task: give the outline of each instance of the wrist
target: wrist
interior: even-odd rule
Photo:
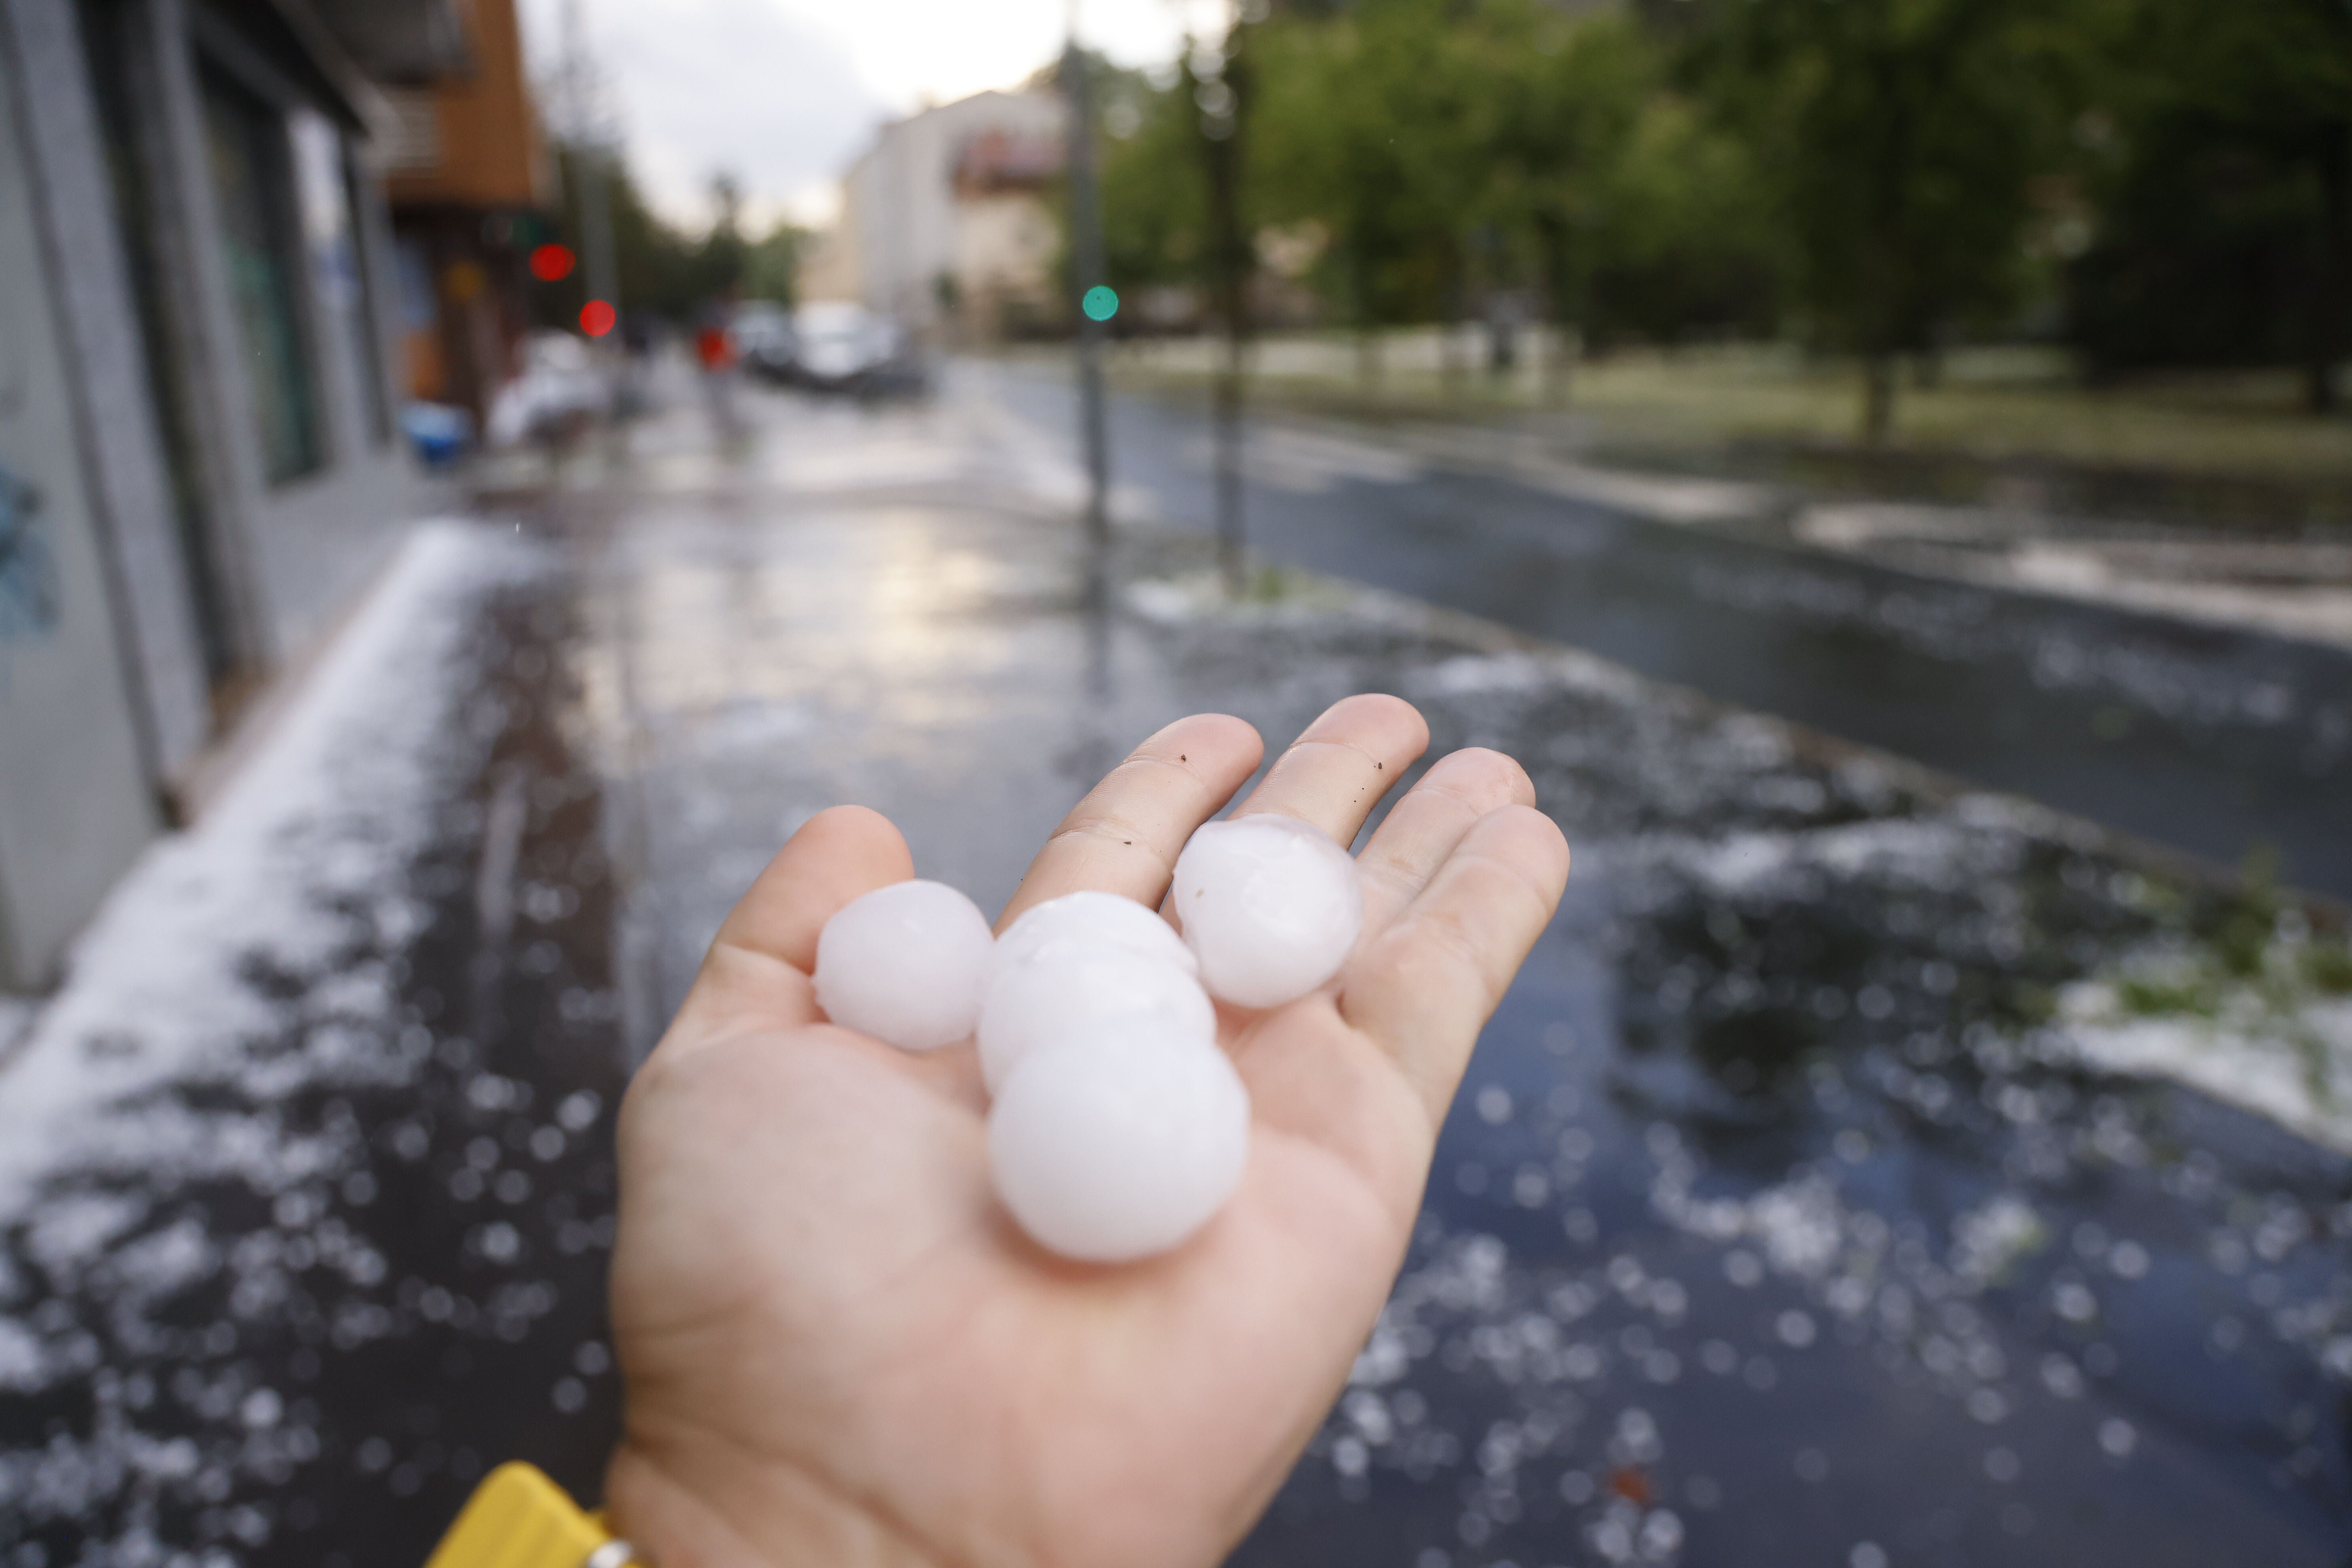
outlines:
[[[815,1563],[839,1568],[942,1568],[945,1560],[920,1546],[902,1527],[849,1499],[798,1465],[756,1459],[698,1444],[692,1447],[649,1442],[631,1435],[616,1448],[606,1471],[605,1512],[614,1532],[644,1549],[661,1568],[801,1568]]]

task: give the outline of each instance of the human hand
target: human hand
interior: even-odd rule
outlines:
[[[794,835],[725,922],[680,1013],[630,1088],[620,1122],[621,1209],[611,1289],[615,1341],[626,1384],[625,1434],[607,1473],[614,1528],[676,1568],[768,1564],[950,1563],[976,1568],[1195,1568],[1218,1562],[1265,1506],[1341,1385],[1402,1262],[1441,1122],[1478,1031],[1558,903],[1570,854],[1515,762],[1475,749],[1444,757],[1396,805],[1360,858],[1367,924],[1349,963],[1331,986],[1265,1014],[1220,1008],[1220,1037],[1252,1093],[1254,1127],[1242,1184],[1205,1228],[1170,1254],[1115,1268],[1068,1263],[1029,1242],[992,1195],[981,1073],[970,1044],[913,1055],[823,1022],[810,978],[818,931],[849,899],[914,874],[905,842],[883,817],[856,806],[825,811]],[[1256,769],[1262,743],[1246,723],[1213,714],[1179,721],[1150,739],[1074,809],[1034,859],[998,929],[1032,904],[1081,889],[1108,889],[1158,907],[1181,845]],[[1421,715],[1393,697],[1351,697],[1330,709],[1293,744],[1241,808],[1302,817],[1346,845],[1428,740]]]

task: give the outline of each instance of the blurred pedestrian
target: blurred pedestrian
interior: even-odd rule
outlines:
[[[733,447],[743,435],[735,402],[736,356],[729,327],[731,310],[723,299],[705,307],[695,337],[695,353],[717,440],[723,447]]]
[[[655,321],[643,310],[628,310],[622,312],[618,335],[621,349],[620,381],[615,400],[615,416],[631,420],[645,411],[651,402],[649,371],[655,339]]]

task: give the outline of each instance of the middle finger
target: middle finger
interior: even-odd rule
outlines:
[[[1299,734],[1234,816],[1273,811],[1307,822],[1328,833],[1343,848],[1349,847],[1373,807],[1428,746],[1428,725],[1412,705],[1391,695],[1366,694],[1346,698],[1329,708]]]
[[[1251,726],[1229,715],[1200,714],[1179,721],[1151,736],[1071,810],[1038,854],[996,924],[1000,933],[1033,905],[1083,889],[1112,891],[1156,908],[1167,889],[1174,860],[1195,827],[1215,813],[1255,768],[1263,748]]]

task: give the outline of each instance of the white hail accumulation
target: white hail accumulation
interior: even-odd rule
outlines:
[[[1271,815],[1203,826],[1178,858],[1174,896],[1183,936],[1141,903],[1103,891],[1077,892],[1032,908],[992,943],[981,911],[958,891],[931,881],[896,883],[851,901],[828,922],[819,940],[814,985],[830,1020],[910,1050],[929,1050],[973,1037],[992,1102],[988,1147],[997,1194],[1032,1238],[1062,1256],[1099,1263],[1132,1260],[1175,1247],[1202,1227],[1234,1192],[1245,1163],[1250,1110],[1246,1090],[1217,1040],[1213,996],[1239,1007],[1272,1008],[1309,994],[1335,975],[1360,934],[1363,912],[1354,864],[1344,849],[1310,826]]]

